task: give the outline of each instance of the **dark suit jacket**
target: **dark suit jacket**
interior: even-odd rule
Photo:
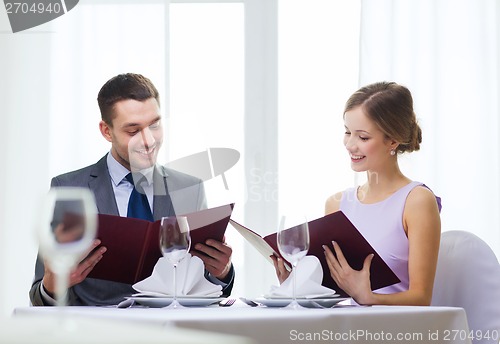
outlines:
[[[187,213],[206,208],[206,199],[203,185],[200,179],[157,165],[153,176],[154,186],[153,215],[155,220],[178,213]],[[102,214],[119,215],[106,160],[107,156],[103,156],[96,164],[52,178],[51,187],[70,186],[87,187],[94,192],[98,212]],[[128,296],[136,292],[131,285],[97,279],[87,278],[81,283],[70,288],[68,295],[68,305],[112,305],[118,303]],[[44,273],[43,260],[38,255],[35,267],[35,274],[32,286],[29,293],[31,302],[34,306],[45,305],[42,298],[40,288]],[[231,280],[223,290],[223,295],[230,295],[234,280],[234,271],[231,267]]]

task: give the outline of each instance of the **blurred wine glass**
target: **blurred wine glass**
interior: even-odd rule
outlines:
[[[297,266],[300,260],[305,257],[309,249],[310,241],[308,223],[306,217],[301,215],[284,215],[281,219],[277,236],[277,243],[279,251],[283,258],[293,265],[292,276],[293,280],[292,301],[286,308],[303,308],[297,301],[296,294],[296,282]]]
[[[160,248],[164,257],[173,265],[173,286],[174,290],[172,303],[165,308],[185,308],[177,301],[177,266],[186,256],[190,249],[191,243],[190,230],[187,217],[183,216],[172,216],[170,217],[163,217],[161,221],[160,230]]]
[[[96,234],[97,224],[97,211],[93,194],[89,189],[73,187],[57,187],[50,190],[43,200],[41,210],[41,217],[38,230],[38,235],[41,255],[46,263],[54,273],[56,277],[55,297],[58,306],[67,306],[67,294],[70,272],[82,258],[84,254],[91,246]]]

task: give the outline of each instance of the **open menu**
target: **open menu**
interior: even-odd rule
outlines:
[[[156,263],[162,255],[159,244],[159,231],[161,220],[153,222],[145,220],[111,215],[99,214],[97,237],[107,249],[102,258],[87,277],[124,283],[133,284],[150,276]],[[234,204],[225,205],[182,215],[187,217],[190,228],[191,240],[191,252],[197,243],[204,243],[209,239],[214,239],[222,242],[233,208]]]
[[[323,269],[324,274],[322,284],[323,285],[334,290],[343,297],[348,296],[342,289],[340,289],[331,276],[324,253],[323,245],[327,245],[333,251],[332,241],[336,241],[339,245],[346,259],[352,268],[358,270],[362,269],[365,258],[370,254],[374,254],[370,270],[371,288],[374,290],[401,282],[395,274],[345,215],[342,211],[338,211],[308,222],[310,237],[310,247],[307,255],[314,255],[319,259]],[[265,257],[272,263],[271,255],[282,257],[277,246],[277,233],[273,233],[263,237],[255,232],[231,219],[230,224],[253,246]]]

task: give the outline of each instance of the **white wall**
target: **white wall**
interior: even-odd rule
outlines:
[[[36,251],[35,246],[34,231],[37,203],[48,187],[48,134],[49,100],[46,92],[50,74],[49,51],[49,34],[35,32],[12,34],[6,13],[0,10],[0,113],[2,132],[0,139],[2,161],[0,172],[1,191],[0,198],[0,315],[9,315],[14,306],[29,305],[28,293],[32,276]]]

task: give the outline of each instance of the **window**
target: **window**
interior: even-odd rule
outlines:
[[[225,174],[229,190],[225,189],[221,175],[206,181],[209,207],[232,201],[236,203],[234,217],[263,235],[276,230],[279,212],[300,209],[314,216],[322,216],[325,197],[352,181],[352,172],[348,169],[341,143],[343,132],[341,112],[346,98],[357,86],[359,1],[310,0],[306,3],[297,0],[191,1],[108,1],[88,0],[62,19],[51,22],[52,35],[51,126],[50,176],[95,163],[109,148],[109,143],[102,138],[96,126],[100,119],[96,100],[97,92],[105,81],[118,73],[137,72],[149,77],[160,91],[166,132],[160,162],[165,163],[215,147],[226,147],[238,150],[241,154],[239,162]],[[274,270],[264,258],[229,227],[225,238],[233,248],[233,260],[238,272],[234,293],[243,295],[262,294],[276,281]],[[307,209],[296,208],[307,203]]]
[[[285,213],[300,211],[312,219],[324,215],[324,204],[327,197],[354,183],[354,176],[349,164],[348,158],[342,143],[344,128],[342,115],[345,102],[352,92],[358,88],[359,22],[360,1],[340,1],[318,0],[307,1],[307,7],[302,0],[281,0],[279,4],[279,62],[279,115],[278,119],[279,127],[279,211]]]

